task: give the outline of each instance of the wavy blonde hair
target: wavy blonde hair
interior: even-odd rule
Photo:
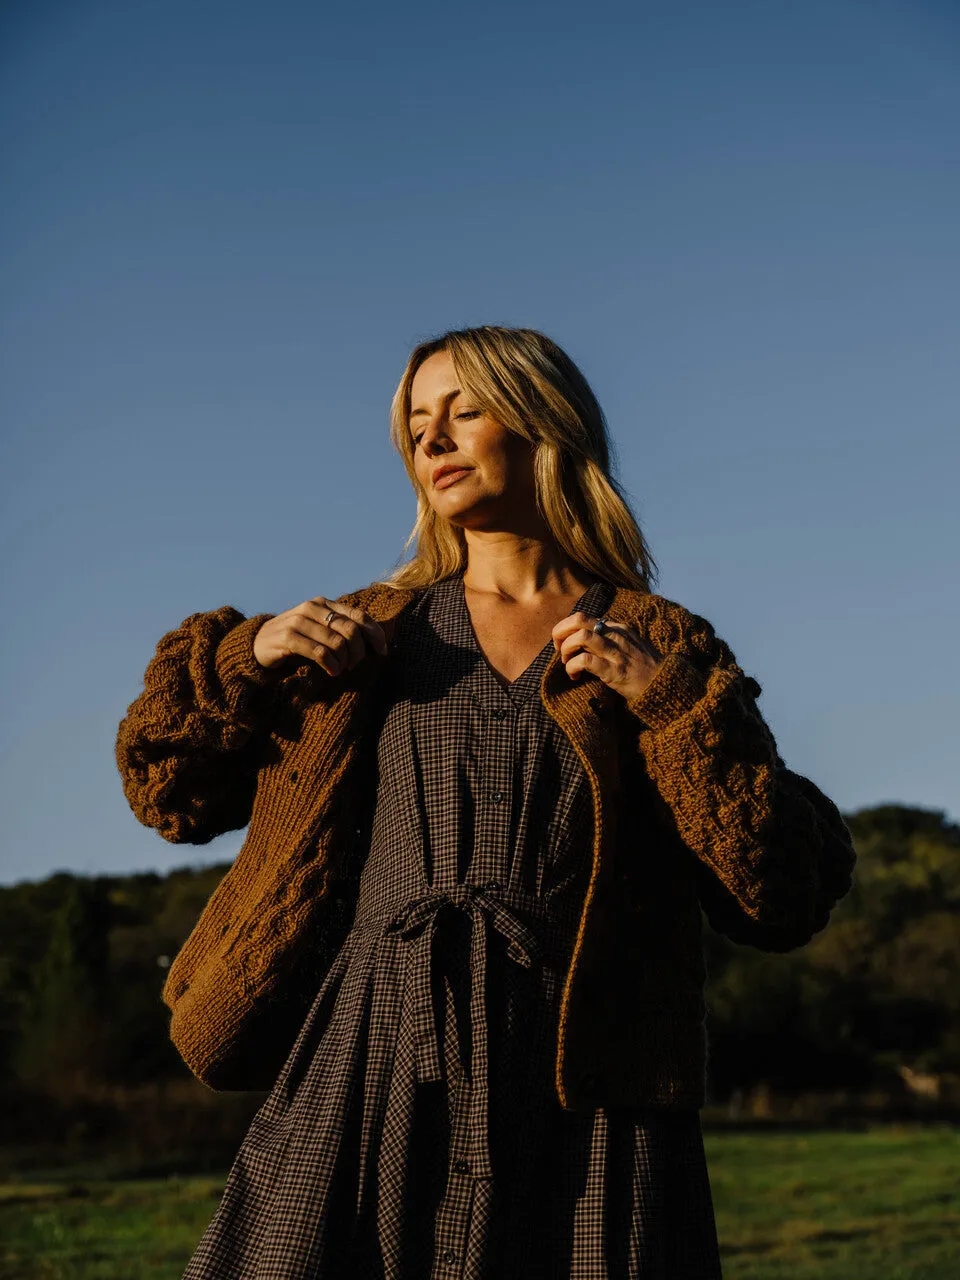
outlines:
[[[402,458],[417,497],[417,519],[400,558],[416,540],[416,554],[379,582],[389,586],[416,590],[467,567],[467,548],[463,530],[435,513],[414,469],[415,447],[409,428],[412,380],[423,361],[441,350],[450,353],[461,389],[475,400],[477,407],[534,445],[534,467],[537,506],[558,546],[585,572],[611,584],[649,593],[658,571],[642,532],[610,469],[611,444],[605,416],[583,373],[555,342],[533,329],[483,326],[450,331],[419,344],[412,352],[391,404],[390,437]]]

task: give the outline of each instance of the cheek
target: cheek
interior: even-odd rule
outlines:
[[[510,445],[504,454],[504,465],[512,480],[527,487],[533,483],[534,475],[534,468],[533,455],[528,443],[521,438],[514,436]]]
[[[514,434],[497,427],[488,426],[477,431],[471,440],[465,443],[465,449],[481,467],[488,477],[515,480],[528,472],[532,474],[532,458],[526,441]]]

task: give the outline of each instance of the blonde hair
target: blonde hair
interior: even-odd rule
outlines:
[[[463,530],[435,513],[414,469],[415,446],[409,428],[412,383],[419,366],[434,353],[448,351],[461,389],[476,400],[476,406],[533,445],[537,505],[557,545],[585,572],[614,585],[649,593],[658,570],[642,532],[610,470],[611,445],[605,416],[584,375],[562,349],[543,334],[532,329],[485,326],[450,331],[419,344],[412,352],[391,404],[390,437],[402,458],[417,497],[417,520],[400,556],[416,541],[416,555],[379,582],[387,586],[416,589],[467,567],[467,548]]]

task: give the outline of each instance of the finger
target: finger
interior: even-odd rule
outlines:
[[[335,616],[329,624],[332,629],[343,637],[346,643],[345,657],[347,669],[352,669],[366,657],[367,647],[364,640],[365,632],[361,624],[353,618],[338,610]]]
[[[610,632],[600,633],[594,632],[592,625],[585,628],[581,628],[568,636],[562,643],[559,650],[561,658],[565,661],[580,649],[592,647],[601,654],[605,646],[614,643],[613,638],[616,633]]]
[[[291,654],[299,654],[316,663],[331,676],[338,675],[343,669],[345,657],[344,638],[338,633],[308,616],[295,616],[291,620],[286,641]]]
[[[586,628],[582,626],[566,635],[566,638],[561,640],[558,647],[561,660],[566,662],[591,641],[592,633]]]
[[[295,632],[292,643],[298,652],[302,652],[318,663],[329,675],[338,675],[347,667],[350,654],[347,639],[334,625],[338,607],[335,601],[319,596],[305,602],[295,610],[294,620]]]
[[[647,653],[652,647],[649,642],[641,635],[634,626],[625,625],[620,628],[620,635],[634,647],[639,649]]]
[[[331,676],[338,675],[352,663],[349,637],[336,625],[337,605],[325,597],[317,597],[299,606],[291,612],[290,635],[288,642],[292,651],[303,654],[318,664]]]
[[[664,656],[660,652],[642,632],[636,626],[626,626],[622,631],[623,637],[642,653],[651,657],[657,662]]]
[[[552,633],[555,648],[559,648],[564,638],[582,628],[586,628],[591,634],[598,634],[602,636],[611,635],[615,632],[620,633],[618,624],[608,622],[606,632],[596,633],[594,627],[597,621],[596,617],[578,611],[561,620],[553,629]]]
[[[342,636],[346,646],[334,638],[334,646],[340,652],[348,666],[353,667],[366,655],[365,642],[382,655],[386,654],[388,647],[387,637],[381,625],[358,607],[339,600],[332,601],[325,597],[318,597],[309,602],[311,615],[323,626],[328,627],[335,637]],[[327,624],[326,620],[332,610],[334,615]]]
[[[592,620],[585,613],[578,611],[560,620],[553,628],[551,633],[555,648],[559,648],[563,640],[573,632],[579,629]]]
[[[335,602],[334,607],[337,613],[344,614],[357,624],[361,641],[365,639],[374,649],[382,654],[386,654],[388,645],[386,633],[382,624],[358,607],[341,602]]]
[[[586,673],[596,673],[597,668],[602,664],[603,659],[589,650],[584,649],[574,655],[565,665],[567,673],[571,680],[577,681]]]

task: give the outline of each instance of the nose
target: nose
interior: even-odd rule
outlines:
[[[448,452],[452,449],[456,450],[456,444],[449,436],[444,418],[439,416],[426,425],[420,439],[420,447],[427,456],[434,456]]]

